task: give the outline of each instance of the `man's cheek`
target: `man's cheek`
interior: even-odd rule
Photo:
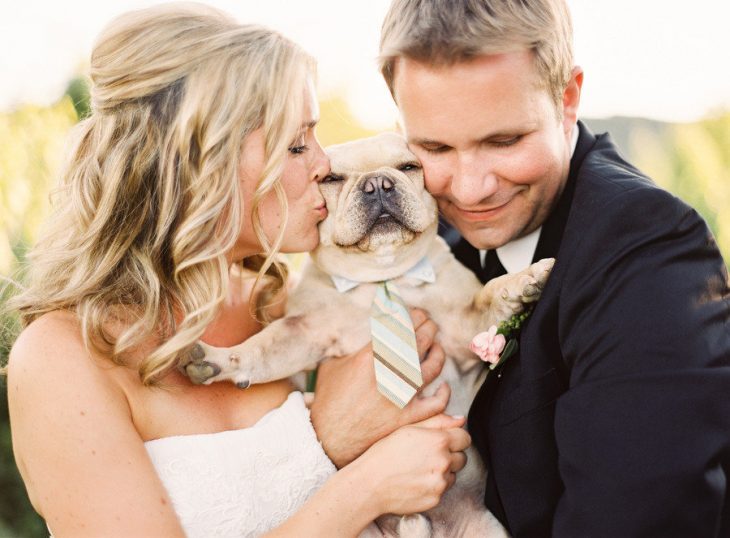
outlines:
[[[442,192],[447,188],[449,179],[448,168],[441,163],[436,163],[431,160],[422,158],[421,156],[417,155],[424,171],[424,183],[427,190],[432,194],[436,194]]]

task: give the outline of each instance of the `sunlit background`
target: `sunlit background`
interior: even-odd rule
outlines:
[[[714,231],[727,260],[730,253],[730,5],[727,0],[615,0],[607,2],[568,0],[574,19],[576,60],[586,73],[580,114],[595,131],[610,130],[626,155],[661,184],[697,208]],[[0,274],[21,278],[23,256],[47,210],[47,194],[53,183],[67,132],[79,118],[74,103],[83,93],[83,78],[94,37],[110,18],[124,11],[157,3],[139,0],[3,1],[0,11]],[[274,27],[300,43],[319,60],[319,89],[323,116],[318,135],[325,145],[396,127],[397,112],[375,67],[380,25],[390,0],[310,0],[302,3],[289,0],[222,0],[207,2],[232,14],[242,22],[255,22]],[[0,380],[0,536],[46,536],[42,522],[31,512],[11,457],[4,385]],[[0,326],[0,363],[16,330],[12,317],[4,317]]]
[[[725,0],[615,0],[608,2],[569,0],[574,20],[576,60],[586,71],[583,111],[587,117],[640,116],[669,121],[692,121],[730,105],[730,46],[728,27],[730,20],[730,3]],[[316,56],[320,64],[320,87],[324,96],[334,94],[345,98],[356,119],[371,129],[390,128],[397,114],[375,68],[380,25],[390,0],[310,0],[302,3],[288,0],[222,0],[208,2],[236,16],[240,21],[261,23],[283,31]],[[83,69],[96,33],[114,14],[156,3],[142,0],[117,0],[112,2],[69,0],[62,2],[5,2],[0,23],[0,81],[0,110],[22,103],[51,104],[63,93],[69,80]]]

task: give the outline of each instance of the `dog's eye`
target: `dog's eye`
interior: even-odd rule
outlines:
[[[334,182],[343,181],[344,177],[336,174],[329,174],[323,178],[321,182],[324,183],[329,183]]]
[[[415,163],[405,163],[399,166],[398,165],[398,170],[403,171],[401,172],[406,172],[420,169],[419,165]]]

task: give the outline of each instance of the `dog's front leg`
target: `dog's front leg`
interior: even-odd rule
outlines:
[[[555,260],[551,258],[546,258],[532,264],[527,268],[517,273],[504,275],[490,280],[483,287],[475,299],[475,304],[478,310],[485,312],[494,317],[494,324],[498,324],[523,311],[526,305],[537,301],[540,297],[542,290],[546,283]]]
[[[476,356],[469,348],[469,343],[477,333],[488,330],[491,325],[498,325],[515,314],[524,311],[525,305],[538,300],[554,263],[554,259],[544,259],[518,273],[505,275],[491,280],[481,287],[471,273],[460,265],[451,272],[459,276],[464,283],[473,281],[468,290],[468,294],[453,294],[453,297],[440,291],[423,297],[423,305],[432,315],[440,329],[440,342],[449,357],[454,358],[462,371],[477,363]]]
[[[357,334],[356,325],[346,317],[333,315],[321,310],[315,314],[287,316],[275,321],[239,345],[228,348],[218,348],[202,343],[197,344],[181,368],[195,384],[208,384],[218,381],[230,380],[242,389],[252,384],[259,384],[289,377],[300,371],[314,367],[323,358],[349,354],[367,341],[368,334]]]

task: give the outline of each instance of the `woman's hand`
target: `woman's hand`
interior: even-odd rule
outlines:
[[[416,424],[402,427],[376,443],[351,465],[363,473],[364,479],[372,489],[374,503],[378,515],[387,513],[408,514],[424,511],[436,506],[447,489],[453,485],[456,473],[466,465],[466,457],[464,450],[472,443],[469,435],[462,427],[466,419],[441,414]]]
[[[441,414],[415,424],[402,427],[376,443],[361,456],[329,479],[304,505],[296,514],[275,530],[266,534],[266,538],[300,536],[358,536],[367,525],[382,514],[410,514],[427,510],[437,505],[444,493],[455,482],[455,473],[462,469],[467,461],[464,452],[472,440],[463,428],[464,417],[452,417]]]
[[[325,361],[320,365],[317,378],[316,396],[311,407],[311,419],[318,436],[327,454],[339,469],[345,466],[361,454],[375,442],[402,426],[422,421],[444,411],[450,395],[450,389],[446,384],[442,385],[433,396],[427,397],[416,396],[402,411],[377,391],[371,346],[367,346],[352,356]],[[438,328],[422,310],[415,309],[411,313],[415,330],[424,386],[433,381],[443,369],[445,357],[443,350],[434,340]]]

